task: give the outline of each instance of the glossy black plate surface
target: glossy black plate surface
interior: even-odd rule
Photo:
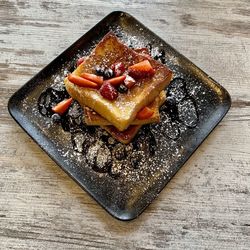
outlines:
[[[129,220],[137,217],[152,201],[202,142],[226,114],[230,107],[231,102],[229,94],[226,90],[169,45],[127,13],[119,12],[112,12],[29,81],[9,99],[9,112],[19,124],[62,169],[67,173],[114,217],[123,220]],[[154,58],[166,64],[174,73],[174,79],[166,90],[168,99],[161,109],[161,123],[144,126],[132,143],[126,146],[115,141],[100,129],[87,127],[82,121],[82,113],[76,101],[58,124],[53,121],[48,110],[53,103],[65,98],[67,94],[63,88],[63,79],[66,74],[74,69],[76,59],[89,53],[105,34],[112,29],[120,39],[129,46],[134,48],[147,47]]]

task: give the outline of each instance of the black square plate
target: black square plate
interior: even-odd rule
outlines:
[[[10,98],[8,106],[10,113],[17,122],[63,170],[83,188],[113,216],[122,220],[128,220],[136,218],[153,200],[201,143],[221,120],[230,108],[231,100],[227,91],[196,66],[147,28],[127,13],[116,11],[107,16],[30,80]],[[47,111],[38,108],[38,102],[43,102],[46,106],[54,97],[58,99],[66,94],[63,89],[63,78],[68,71],[72,71],[75,66],[76,59],[89,53],[105,34],[110,30],[114,31],[117,36],[130,47],[147,47],[154,58],[166,64],[174,73],[174,79],[166,90],[168,99],[161,109],[161,123],[143,126],[133,142],[126,146],[115,141],[99,128],[85,126],[82,122],[81,110],[76,101],[64,117],[62,124],[54,123],[51,118],[41,114]]]

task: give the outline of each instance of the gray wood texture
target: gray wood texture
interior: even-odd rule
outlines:
[[[74,1],[58,0],[47,1],[9,0],[0,0],[0,249],[191,249],[250,249],[250,0],[192,0],[188,1],[172,0],[101,1],[97,0]],[[87,194],[64,173],[23,131],[8,114],[7,101],[12,94],[36,73],[101,19],[113,10],[123,10],[129,12],[191,60],[225,87],[232,96],[232,107],[226,117],[154,201],[138,219],[130,222],[121,222],[111,217]]]

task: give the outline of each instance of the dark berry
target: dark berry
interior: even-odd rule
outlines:
[[[104,82],[100,89],[100,94],[105,98],[111,101],[116,99],[118,97],[118,93],[116,89],[109,83],[108,82]]]
[[[125,85],[121,84],[120,84],[117,89],[118,91],[118,92],[122,93],[126,93],[128,90],[128,89]]]
[[[59,114],[55,113],[54,113],[51,118],[53,119],[51,120],[55,123],[60,123],[61,119],[61,116]]]
[[[95,70],[96,75],[100,76],[104,76],[104,74],[105,68],[103,67],[97,66],[96,65]]]
[[[108,68],[104,70],[104,74],[103,75],[104,79],[109,79],[113,77],[114,75],[114,73],[112,69]]]

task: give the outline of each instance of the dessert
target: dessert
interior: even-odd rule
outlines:
[[[112,32],[109,32],[97,45],[88,57],[78,59],[76,69],[66,77],[64,82],[67,91],[72,98],[78,101],[85,113],[85,121],[87,125],[96,126],[100,126],[109,132],[116,139],[124,143],[129,143],[142,125],[160,121],[159,107],[164,102],[166,98],[164,90],[172,79],[172,72],[163,64],[151,58],[146,48],[132,49],[123,44]]]

